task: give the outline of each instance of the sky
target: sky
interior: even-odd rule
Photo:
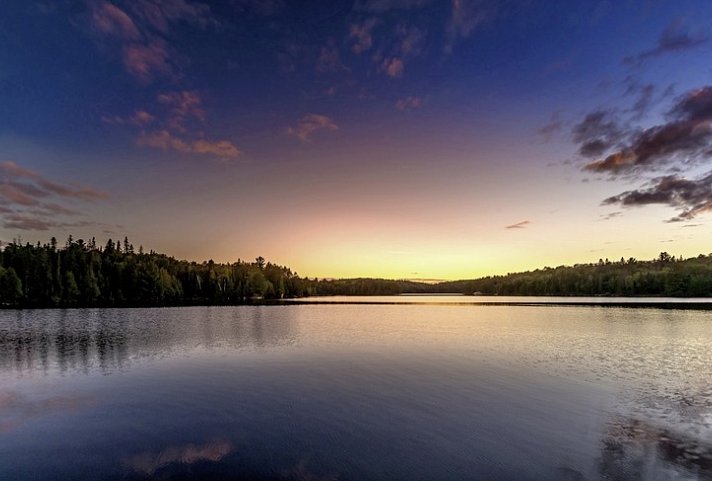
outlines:
[[[59,0],[53,1],[5,0],[0,15],[0,239],[47,242],[50,238],[121,239],[186,260],[226,262],[264,257],[310,277],[376,277],[422,279],[460,279],[604,259],[654,258],[662,251],[686,257],[712,253],[712,5],[706,0],[535,1],[531,0],[372,0],[309,2],[278,0]]]

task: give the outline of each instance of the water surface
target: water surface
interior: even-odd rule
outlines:
[[[563,305],[451,305],[438,302],[417,304],[306,304],[275,306],[0,311],[0,480],[136,479],[271,480],[579,480],[712,479],[712,325],[707,310]]]

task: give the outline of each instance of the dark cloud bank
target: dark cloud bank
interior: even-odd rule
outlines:
[[[604,200],[604,205],[618,205],[626,207],[656,204],[674,207],[678,213],[668,221],[673,222],[689,220],[701,214],[712,210],[712,170],[695,178],[686,178],[684,174],[686,170],[699,168],[712,158],[712,86],[705,86],[678,97],[667,112],[663,123],[647,128],[640,129],[623,124],[616,117],[613,111],[599,110],[589,114],[578,124],[573,127],[572,134],[580,155],[590,160],[583,167],[584,171],[605,175],[612,179],[624,178],[645,181],[639,189],[630,190]]]

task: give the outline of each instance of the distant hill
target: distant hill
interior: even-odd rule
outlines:
[[[546,267],[536,270],[467,280],[449,281],[432,284],[420,282],[377,279],[343,279],[336,281],[319,281],[313,287],[313,291],[320,295],[387,295],[409,293],[452,293],[492,295],[561,296],[647,296],[702,297],[712,296],[712,255],[702,255],[688,259],[676,258],[664,252],[654,260],[642,261],[631,258],[617,261],[601,260],[597,263],[570,266]]]

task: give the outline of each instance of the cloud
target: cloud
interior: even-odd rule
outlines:
[[[100,118],[102,122],[111,125],[124,125],[128,124],[141,127],[150,124],[156,120],[155,116],[144,110],[137,110],[128,118],[117,115],[104,115]]]
[[[580,144],[578,153],[585,157],[594,157],[599,156],[612,147],[616,143],[622,139],[625,134],[624,130],[614,118],[613,113],[609,110],[597,110],[586,115],[584,119],[573,127],[572,131],[574,143]]]
[[[201,133],[198,138],[189,139],[184,137],[189,134],[187,126],[188,121],[193,120],[203,123],[207,117],[202,105],[202,96],[196,91],[183,90],[160,93],[157,97],[158,103],[168,108],[168,115],[164,122],[165,128],[150,133],[142,132],[139,136],[137,141],[138,145],[165,150],[172,150],[183,153],[203,155],[211,155],[221,160],[232,160],[240,156],[242,152],[229,140],[210,140],[203,138]],[[176,136],[175,132],[179,132],[180,136]]]
[[[349,35],[349,40],[353,40],[354,42],[351,49],[357,55],[367,51],[372,48],[373,44],[372,30],[378,23],[378,19],[372,18],[361,23],[351,24]]]
[[[560,118],[560,112],[554,112],[551,116],[549,122],[537,129],[537,133],[538,133],[548,139],[555,133],[559,131],[563,128],[563,123]]]
[[[23,185],[25,193],[33,192],[33,197],[44,197],[54,194],[61,197],[85,200],[99,200],[108,198],[108,194],[94,189],[87,186],[77,186],[55,182],[48,179],[42,176],[36,172],[19,166],[13,162],[9,161],[4,161],[0,163],[0,185],[9,185],[17,189]],[[18,182],[18,180],[26,181],[24,184]]]
[[[185,125],[186,121],[192,118],[201,121],[205,121],[205,112],[202,106],[202,99],[198,92],[194,91],[176,91],[158,94],[157,101],[170,109],[170,114],[167,123],[170,128],[182,132],[186,131]]]
[[[22,230],[47,230],[54,228],[90,225],[94,223],[87,221],[66,222],[62,217],[82,215],[79,211],[60,202],[91,202],[108,198],[107,194],[87,186],[57,182],[49,179],[32,170],[24,168],[10,161],[0,162],[0,201],[3,205],[0,209],[0,217],[3,227]]]
[[[133,43],[124,47],[123,52],[123,63],[128,73],[145,83],[151,83],[158,74],[170,75],[173,71],[173,68],[169,61],[169,55],[167,44],[163,41],[157,40],[147,44]]]
[[[469,37],[477,26],[483,23],[493,15],[493,6],[482,1],[476,0],[452,0],[451,5],[451,13],[449,21],[446,27],[446,39],[445,52],[450,54],[456,42]]]
[[[142,110],[137,110],[130,119],[132,123],[139,126],[143,126],[151,123],[156,119],[153,115],[146,111]]]
[[[395,31],[399,39],[399,50],[401,57],[410,58],[420,55],[422,48],[422,46],[425,36],[421,30],[414,26],[408,26],[400,24]]]
[[[386,74],[392,78],[400,77],[403,73],[404,69],[404,63],[399,57],[395,57],[383,59],[382,68],[386,73]]]
[[[420,108],[423,104],[423,100],[421,97],[413,96],[408,96],[410,97],[403,98],[396,101],[395,106],[398,110],[405,111],[412,110]]]
[[[102,34],[117,37],[126,40],[137,40],[141,37],[138,28],[129,15],[111,3],[103,2],[95,7],[92,13],[92,24],[95,29]]]
[[[691,34],[679,20],[672,23],[663,31],[658,39],[657,45],[653,48],[642,52],[634,56],[629,56],[624,58],[624,63],[631,65],[640,65],[649,59],[669,53],[678,52],[695,48],[705,43],[709,39],[704,36]]]
[[[91,28],[100,39],[114,39],[119,41],[122,61],[126,72],[145,84],[152,83],[158,76],[176,77],[176,67],[173,58],[175,54],[171,48],[169,42],[173,27],[179,24],[203,28],[221,25],[207,4],[186,0],[134,0],[126,3],[126,8],[120,8],[111,2],[87,0],[91,7],[89,20]]]
[[[505,226],[505,229],[522,229],[526,228],[527,225],[531,224],[531,221],[527,220],[525,220],[517,223]]]
[[[653,102],[655,90],[655,86],[651,84],[645,84],[647,85],[637,86],[630,91],[637,91],[638,97],[631,108],[631,111],[634,115],[634,119],[640,119],[647,113]]]
[[[210,8],[207,4],[186,0],[132,0],[129,4],[132,12],[142,24],[164,34],[169,33],[172,26],[181,23],[203,28],[219,26],[221,24],[212,13]]]
[[[314,114],[307,114],[299,120],[295,126],[287,128],[287,133],[297,137],[304,142],[308,142],[311,141],[311,136],[315,133],[323,130],[328,131],[333,131],[338,130],[338,127],[334,121],[329,116]]]
[[[623,213],[619,211],[615,211],[615,212],[608,213],[606,214],[602,214],[600,217],[601,220],[611,220],[618,217],[622,216]]]
[[[648,188],[643,188],[624,192],[618,195],[607,198],[603,201],[603,205],[617,205],[629,207],[657,204],[670,206],[678,210],[678,214],[667,221],[674,222],[691,220],[701,214],[712,211],[712,171],[699,178],[691,180],[675,175],[664,176],[653,180]]]
[[[585,164],[584,170],[599,173],[604,173],[614,176],[637,174],[683,165],[690,165],[708,159],[712,150],[712,88],[708,86],[688,93],[678,98],[675,104],[668,112],[666,123],[638,131],[629,132],[630,141],[606,156]],[[601,154],[610,146],[607,142],[601,149]]]
[[[178,152],[191,154],[212,155],[221,160],[231,160],[237,158],[241,153],[233,143],[227,140],[211,141],[203,139],[193,140],[187,140],[175,136],[165,129],[148,134],[141,134],[137,141],[138,145],[164,150],[173,150]]]

